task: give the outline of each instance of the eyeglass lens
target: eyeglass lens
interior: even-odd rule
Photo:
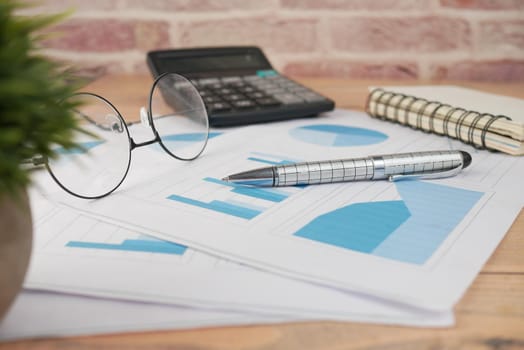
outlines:
[[[85,93],[79,93],[72,97],[79,104],[74,113],[81,131],[75,131],[74,140],[80,147],[70,149],[56,148],[59,158],[48,160],[48,170],[61,187],[72,194],[85,198],[97,198],[105,195],[117,188],[126,176],[130,162],[130,149],[129,134],[124,121],[116,109],[106,100],[96,95]]]
[[[174,157],[184,160],[192,160],[199,156],[207,144],[209,126],[207,113],[203,101],[195,87],[184,77],[176,74],[166,74],[157,80],[151,91],[148,116],[158,137],[163,148]]]

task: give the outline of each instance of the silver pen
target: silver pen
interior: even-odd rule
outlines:
[[[387,179],[391,181],[403,179],[430,179],[454,176],[471,164],[472,159],[469,153],[462,151],[427,151],[420,152],[370,156],[363,158],[332,160],[312,162],[306,162],[265,167],[234,174],[221,179],[228,182],[245,185],[273,187],[282,186],[305,185],[366,180],[380,180]]]

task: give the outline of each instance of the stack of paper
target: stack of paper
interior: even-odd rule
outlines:
[[[87,311],[78,310],[93,322],[84,328],[58,327],[62,316],[55,311],[57,328],[37,331],[19,330],[21,335],[64,334],[109,331],[309,320],[340,320],[423,326],[448,326],[453,324],[452,309],[504,235],[523,205],[524,191],[513,186],[524,170],[524,162],[519,158],[477,150],[458,142],[375,120],[362,113],[340,110],[317,118],[253,126],[227,131],[210,140],[204,155],[190,164],[174,161],[153,146],[135,151],[128,178],[116,192],[100,200],[89,201],[73,198],[47,183],[39,186],[31,195],[35,222],[35,249],[25,288],[83,295],[62,300],[51,294],[25,294],[0,328],[0,337],[15,336],[16,322],[26,317],[29,304],[45,298],[57,303],[56,310],[66,309],[68,303],[81,309],[85,296],[126,301],[88,300],[95,307],[121,309],[115,319],[98,323]],[[442,180],[396,182],[373,181],[301,187],[250,188],[224,183],[221,178],[235,172],[281,162],[349,158],[378,154],[443,149],[462,149],[472,154],[473,164],[458,176]],[[141,322],[128,316],[134,312],[153,315]]]

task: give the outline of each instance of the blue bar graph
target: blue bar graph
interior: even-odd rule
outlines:
[[[232,192],[243,195],[270,201],[275,202],[280,202],[288,198],[289,195],[281,191],[274,189],[268,189],[253,187],[245,186],[223,181],[219,179],[207,177],[202,180],[209,182],[214,183],[225,186],[232,187]]]
[[[150,253],[158,253],[179,255],[183,255],[188,248],[185,246],[170,242],[155,239],[147,237],[149,238],[131,239],[126,239],[119,243],[88,242],[82,241],[69,241],[66,245],[67,247],[82,248],[105,250],[111,250],[126,251]]]
[[[185,147],[193,145],[197,142],[201,143],[205,140],[206,134],[204,133],[181,133],[183,134],[178,134],[162,135],[161,138],[162,143],[169,149],[174,150],[182,149]],[[211,139],[221,135],[223,133],[217,132],[209,132],[208,139]],[[157,144],[152,148],[158,151],[163,153],[164,151],[160,145],[161,144]]]
[[[191,198],[191,195],[183,195],[173,194],[166,197],[166,199],[189,205],[248,220],[255,218],[273,205],[282,202],[287,199],[296,192],[296,188],[301,189],[299,185],[292,189],[263,188],[240,185],[226,182],[214,177],[206,177],[201,180],[219,186],[210,186],[206,198],[212,197],[214,193],[222,198],[208,201]],[[250,161],[273,165],[293,163],[297,161],[289,160],[285,160],[280,156],[256,152],[252,152],[250,157],[246,159]],[[230,192],[230,197],[226,194]],[[203,195],[199,192],[198,196]]]
[[[82,154],[86,153],[90,150],[106,142],[102,140],[97,140],[95,141],[87,141],[79,143],[78,147],[75,147],[70,149],[66,149],[62,147],[56,148],[55,151],[58,154],[66,155],[71,154]]]
[[[180,134],[162,135],[161,137],[162,141],[170,142],[189,142],[200,141],[198,142],[205,140],[206,136],[210,139],[215,137],[221,135],[221,133],[215,132],[209,132],[208,134],[200,132],[201,133],[186,133]]]
[[[294,163],[294,162],[287,160],[278,161],[274,161],[266,159],[255,157],[249,157],[248,160],[257,162],[265,164],[274,165],[284,165]]]
[[[229,203],[224,201],[214,200],[208,203],[201,201],[173,194],[167,197],[167,199],[207,209],[237,217],[245,219],[251,219],[262,213],[262,211]]]

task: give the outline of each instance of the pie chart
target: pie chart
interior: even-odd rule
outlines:
[[[292,137],[303,142],[330,147],[339,147],[362,146],[379,143],[385,141],[388,137],[386,134],[370,129],[333,124],[316,124],[314,125],[302,126],[290,130],[289,132]]]

